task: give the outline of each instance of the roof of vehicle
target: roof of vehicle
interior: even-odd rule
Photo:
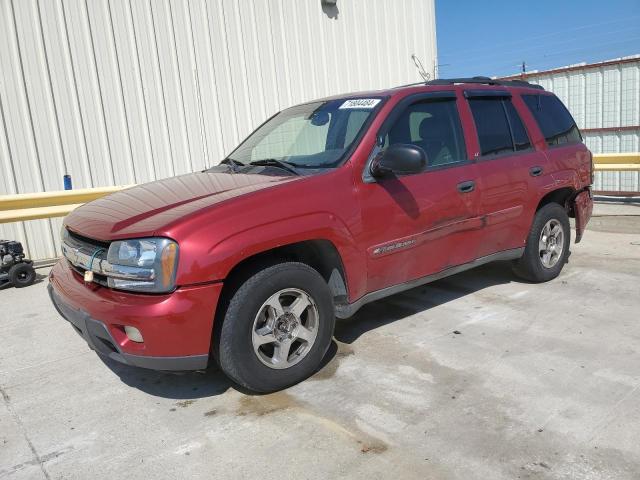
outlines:
[[[453,85],[467,84],[496,86],[509,87],[513,87],[532,88],[540,90],[545,90],[541,85],[531,83],[524,80],[520,80],[516,79],[508,80],[493,79],[488,77],[480,76],[474,76],[476,77],[456,78],[445,78],[416,83],[402,86],[395,88],[400,88],[421,85],[430,86]]]
[[[465,88],[471,86],[474,88],[490,89],[494,88],[501,89],[521,88],[526,89],[532,89],[540,91],[545,91],[542,86],[522,80],[504,80],[494,79],[487,77],[477,76],[468,78],[445,78],[403,85],[387,89],[368,91],[353,92],[336,95],[321,99],[314,100],[313,102],[349,98],[391,96],[400,94],[410,91],[413,93],[418,93],[422,90],[453,90],[459,88]]]

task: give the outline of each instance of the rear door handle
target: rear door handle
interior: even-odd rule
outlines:
[[[473,181],[464,181],[466,182],[462,182],[457,185],[457,188],[460,193],[469,193],[475,190],[475,182]]]
[[[535,166],[530,168],[530,175],[534,177],[539,176],[543,173],[543,168],[539,166]]]

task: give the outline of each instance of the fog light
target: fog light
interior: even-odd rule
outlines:
[[[143,343],[143,338],[141,333],[136,327],[130,326],[126,326],[125,325],[124,330],[127,336],[131,341],[139,343]]]

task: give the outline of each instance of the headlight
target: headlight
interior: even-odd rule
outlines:
[[[159,293],[171,291],[175,286],[175,280],[178,258],[178,246],[174,241],[164,238],[146,238],[118,241],[112,242],[107,253],[107,265],[104,269],[109,287],[126,290]]]

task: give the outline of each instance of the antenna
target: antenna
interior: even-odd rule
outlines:
[[[426,72],[422,63],[416,54],[412,54],[411,57],[418,71],[418,72],[425,82],[429,81],[430,77],[430,74]]]

